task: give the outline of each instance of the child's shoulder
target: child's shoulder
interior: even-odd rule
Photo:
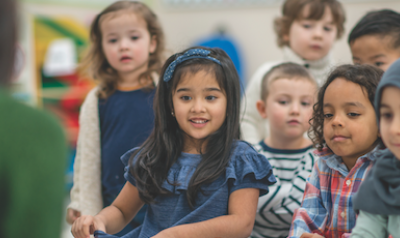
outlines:
[[[255,183],[260,180],[264,181],[263,183],[270,185],[276,182],[275,175],[274,177],[272,167],[267,158],[260,154],[254,149],[252,145],[244,141],[238,141],[233,142],[233,146],[234,146],[230,161],[226,169],[226,180],[233,179],[235,185],[239,181],[246,181],[247,175],[252,174],[254,177],[253,182]],[[262,194],[264,194],[267,190],[263,190]],[[269,186],[265,185],[266,189]]]
[[[246,171],[246,167],[257,168],[262,168],[266,170],[272,167],[271,166],[266,157],[262,154],[256,151],[255,149],[250,143],[243,141],[238,140],[233,143],[233,150],[231,154],[230,162],[228,166],[235,170],[241,170],[245,169]]]
[[[249,155],[256,155],[258,154],[257,150],[253,147],[253,145],[245,141],[239,140],[237,140],[233,142],[233,151],[232,156],[236,155],[240,155],[239,156],[244,154]]]

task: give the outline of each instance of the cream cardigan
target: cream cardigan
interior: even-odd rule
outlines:
[[[101,161],[100,128],[99,123],[98,100],[96,93],[98,89],[97,87],[89,92],[81,108],[79,119],[80,129],[78,137],[76,155],[74,165],[73,187],[70,194],[71,202],[67,207],[81,212],[81,215],[96,215],[103,207],[101,188]]]

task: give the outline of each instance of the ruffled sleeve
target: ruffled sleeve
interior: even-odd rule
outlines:
[[[124,170],[125,170],[124,174],[124,178],[128,181],[133,185],[136,186],[136,180],[132,174],[130,173],[130,169],[131,167],[129,163],[129,161],[131,157],[139,148],[140,147],[136,147],[128,151],[123,155],[121,156],[121,160],[125,167]],[[134,164],[136,158],[135,158],[132,164]]]
[[[268,192],[268,186],[277,183],[271,166],[267,158],[255,151],[255,150],[251,145],[247,143],[242,141],[238,141],[233,153],[231,160],[226,170],[226,179],[229,184],[231,193],[239,189],[246,188],[256,188],[260,189],[260,197]]]

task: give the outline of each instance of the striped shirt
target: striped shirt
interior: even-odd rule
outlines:
[[[306,178],[310,175],[315,161],[318,157],[311,152],[315,150],[312,146],[306,148],[295,150],[282,150],[269,147],[262,140],[259,144],[254,146],[259,153],[264,155],[272,166],[277,183],[269,187],[269,193],[259,198],[255,224],[252,232],[251,237],[287,237],[290,227],[294,210],[300,207],[306,184]]]
[[[356,214],[353,209],[352,198],[357,191],[361,183],[364,179],[371,168],[375,160],[378,149],[375,149],[370,152],[358,158],[353,168],[349,171],[339,156],[325,151],[321,152],[319,161],[315,165],[310,177],[308,179],[302,205],[297,211],[294,217],[289,237],[292,238],[299,238],[304,232],[311,233],[316,233],[328,238],[340,238],[347,237],[355,225],[356,219]]]

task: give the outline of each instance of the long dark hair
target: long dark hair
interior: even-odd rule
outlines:
[[[1,0],[0,5],[0,60],[0,86],[7,85],[10,81],[14,72],[14,62],[15,56],[17,28],[16,19],[16,1],[10,0]]]
[[[172,105],[172,96],[183,74],[187,72],[195,73],[204,70],[208,72],[214,72],[219,85],[226,95],[227,101],[226,119],[221,127],[214,133],[208,136],[205,150],[201,152],[202,159],[200,163],[197,167],[189,183],[187,193],[188,202],[191,207],[195,206],[197,193],[201,191],[201,185],[205,183],[209,183],[213,181],[223,174],[229,162],[234,140],[239,139],[240,88],[239,77],[233,63],[227,54],[221,49],[214,48],[194,47],[198,48],[210,50],[210,56],[220,61],[220,65],[208,59],[196,58],[187,60],[176,66],[172,79],[168,82],[163,82],[163,76],[168,66],[179,56],[186,52],[186,50],[172,56],[168,59],[163,67],[156,93],[154,101],[155,121],[155,127],[149,138],[143,144],[136,154],[131,157],[130,164],[133,165],[130,172],[134,175],[141,199],[146,202],[153,202],[156,196],[168,193],[162,187],[163,182],[167,179],[168,171],[181,154],[184,145],[183,134],[175,118],[170,114],[173,110]],[[167,181],[168,183],[175,184],[175,181]],[[134,157],[136,157],[136,163],[132,162]]]
[[[308,134],[312,141],[315,147],[320,151],[325,147],[329,149],[324,138],[323,129],[324,122],[323,101],[325,93],[327,88],[334,80],[338,78],[342,78],[348,81],[352,82],[361,86],[363,90],[367,95],[370,102],[374,107],[374,99],[377,86],[383,74],[382,70],[373,66],[367,65],[341,65],[334,69],[329,75],[327,80],[324,85],[320,89],[317,97],[317,101],[313,107],[313,115],[310,120],[311,124],[310,130]],[[378,143],[380,140],[378,138]]]

